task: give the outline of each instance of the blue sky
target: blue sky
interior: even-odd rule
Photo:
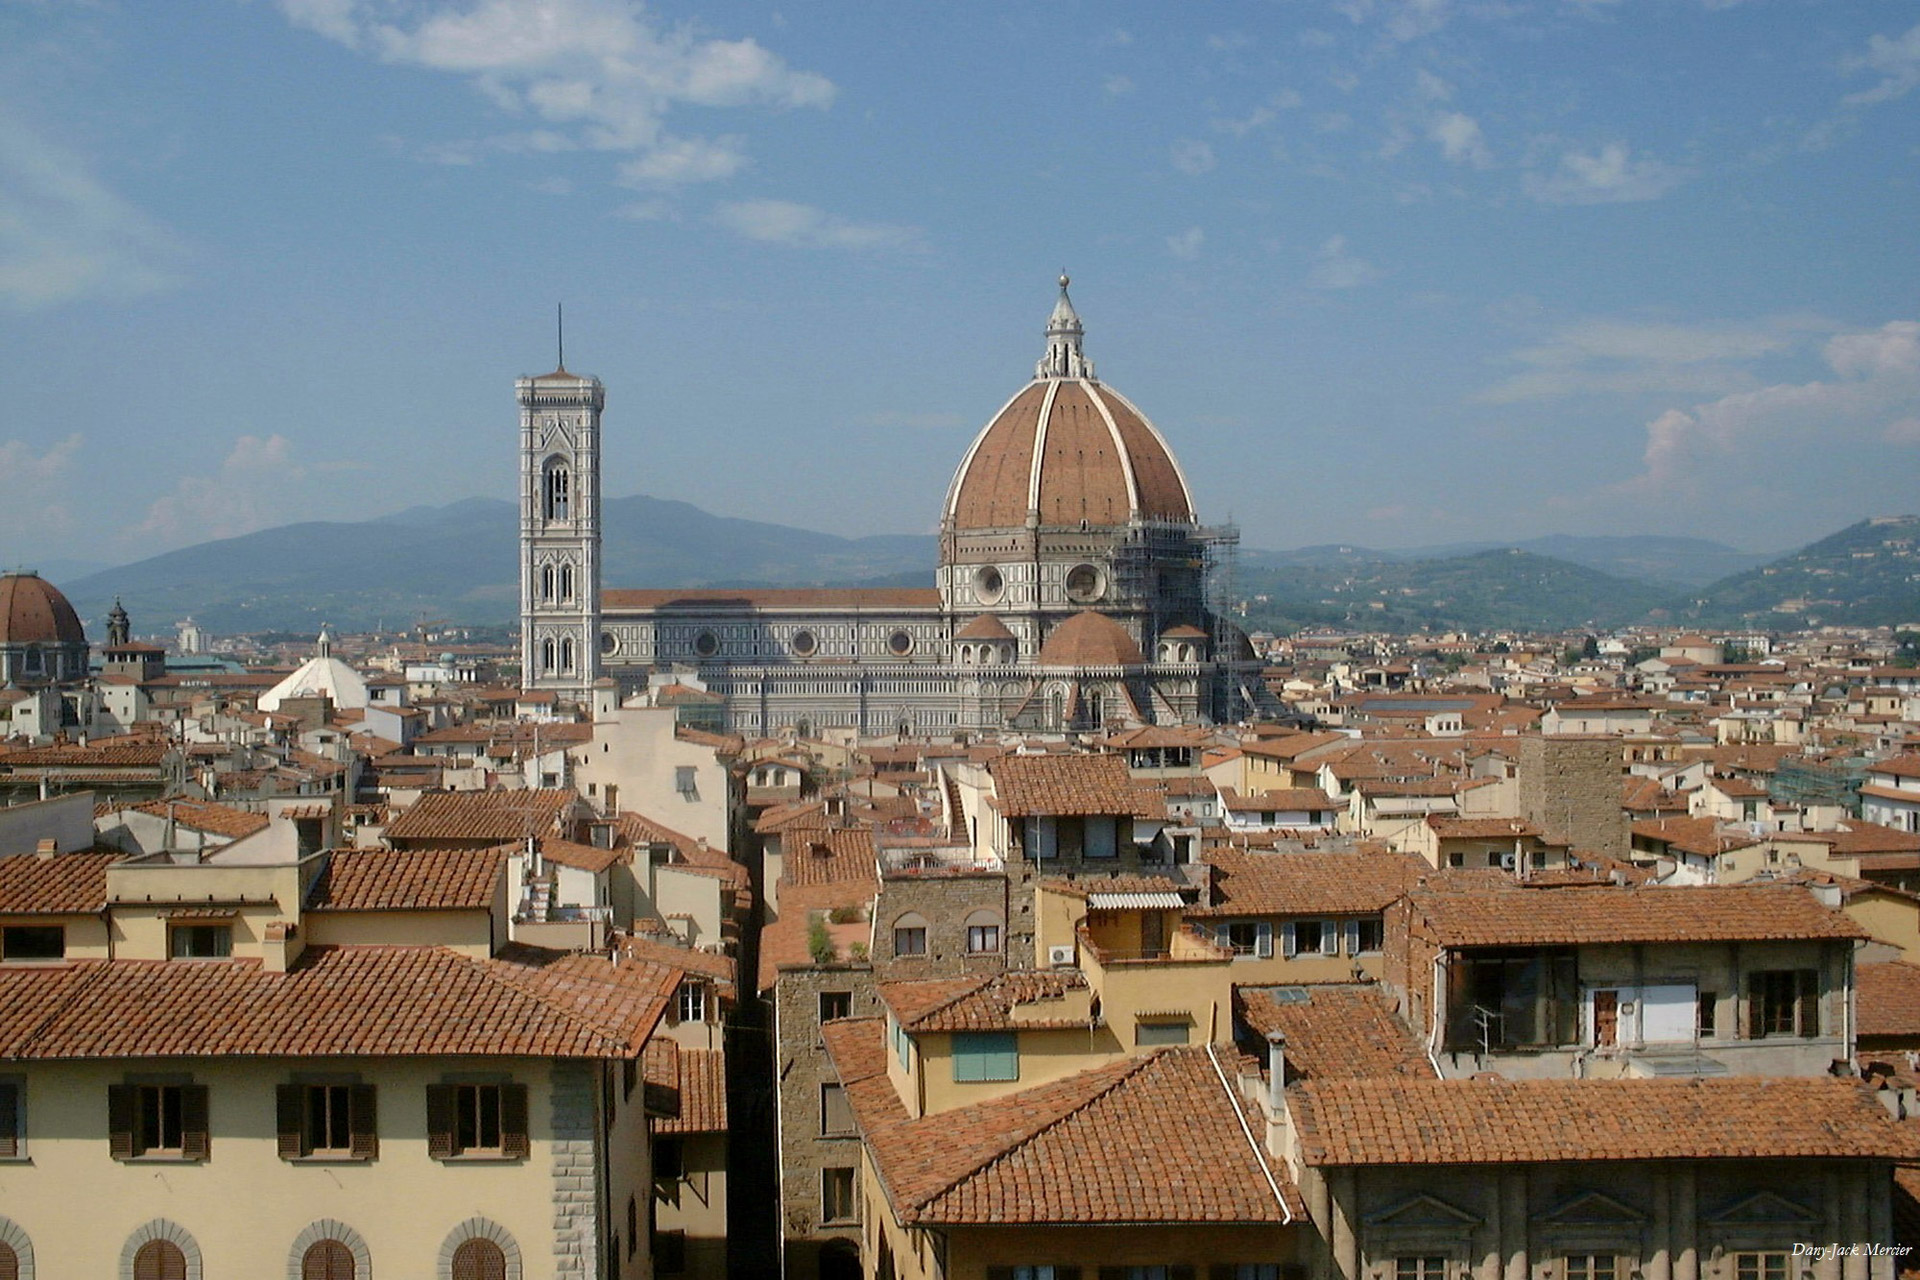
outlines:
[[[1099,374],[1153,417],[1183,460],[1205,519],[1236,519],[1252,547],[1347,541],[1385,547],[1554,533],[1692,533],[1757,551],[1787,548],[1864,517],[1920,507],[1920,27],[1914,6],[1861,0],[1313,0],[1203,4],[635,4],[624,0],[0,0],[0,477],[0,560],[118,560],[298,519],[351,519],[514,490],[512,378],[552,366],[554,302],[567,304],[569,366],[607,382],[606,490],[681,498],[711,510],[850,534],[926,531],[971,435],[1030,374],[1059,268],[1067,268]]]

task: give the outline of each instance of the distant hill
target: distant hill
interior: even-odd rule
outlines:
[[[1267,568],[1241,566],[1236,593],[1248,602],[1247,625],[1281,632],[1318,625],[1397,631],[1507,628],[1545,630],[1608,628],[1641,619],[1670,601],[1670,589],[1610,575],[1582,565],[1509,548],[1432,560],[1366,560],[1358,549],[1338,559]]]
[[[1353,545],[1242,551],[1237,585],[1255,626],[1284,631],[1308,625],[1344,625],[1386,630],[1603,627],[1676,616],[1703,625],[1803,626],[1813,621],[1880,625],[1920,620],[1920,516],[1866,522],[1770,563],[1712,541],[1652,536],[1538,538],[1514,546],[1381,550]],[[97,638],[114,598],[123,600],[139,633],[158,634],[189,615],[215,634],[267,630],[313,632],[324,620],[341,629],[404,628],[423,618],[472,625],[504,625],[517,621],[517,514],[512,502],[479,497],[439,507],[415,507],[371,522],[307,522],[179,549],[141,561],[70,578],[41,567],[65,591]],[[798,585],[932,585],[938,542],[927,534],[852,538],[715,515],[683,502],[637,495],[608,501],[605,508],[604,581],[611,587]],[[1741,569],[1704,587],[1693,584],[1715,563]]]
[[[346,630],[403,627],[423,617],[473,624],[509,623],[518,619],[518,525],[515,504],[495,499],[471,499],[441,507],[416,507],[372,522],[305,522],[189,547],[59,584],[96,635],[114,598],[122,599],[140,633],[155,633],[190,615],[215,634],[265,630],[312,631],[324,621]],[[761,522],[715,516],[683,502],[637,495],[605,503],[603,545],[604,582],[620,587],[836,584],[917,573],[916,584],[931,584],[937,545],[931,536],[890,535],[853,539]]]
[[[1457,559],[1489,550],[1511,548],[1591,568],[1615,577],[1676,586],[1702,586],[1769,562],[1773,555],[1743,552],[1711,540],[1653,535],[1595,536],[1553,535],[1508,543],[1485,541],[1385,550],[1338,544],[1302,548],[1291,551],[1246,551],[1242,562],[1257,568],[1290,565],[1325,565]]]
[[[1706,624],[1788,629],[1821,625],[1899,625],[1920,622],[1920,515],[1868,519],[1765,565],[1726,578],[1697,593],[1682,609],[1682,616]]]

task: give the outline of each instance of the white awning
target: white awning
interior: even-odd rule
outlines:
[[[1088,894],[1087,901],[1090,909],[1177,909],[1186,904],[1178,893],[1168,892],[1096,892]]]

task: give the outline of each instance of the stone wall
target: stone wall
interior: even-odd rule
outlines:
[[[1625,860],[1630,850],[1630,823],[1623,807],[1623,778],[1625,771],[1621,742],[1615,737],[1528,737],[1521,740],[1517,776],[1521,816],[1542,828],[1548,842],[1571,844],[1573,852],[1594,852]]]
[[[551,1099],[553,1168],[552,1181],[554,1273],[557,1277],[598,1277],[601,1190],[596,1159],[596,1086],[591,1063],[559,1060],[553,1066]]]

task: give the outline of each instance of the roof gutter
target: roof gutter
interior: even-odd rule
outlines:
[[[1216,1055],[1215,1046],[1210,1040],[1206,1047],[1207,1056],[1235,1113],[1240,1127],[1265,1177],[1271,1191],[1283,1214],[1283,1225],[1292,1225],[1294,1219],[1285,1197],[1278,1185],[1259,1142],[1254,1137],[1238,1098],[1228,1080]]]

